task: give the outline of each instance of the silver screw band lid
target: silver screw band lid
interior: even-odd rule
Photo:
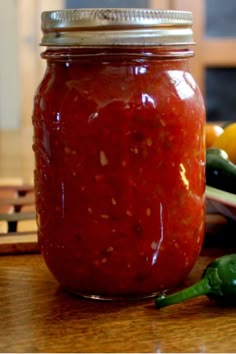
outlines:
[[[43,12],[41,18],[43,37],[40,45],[49,46],[125,46],[129,45],[134,46],[182,45],[189,45],[194,44],[192,26],[192,13],[185,11],[157,10],[153,9],[132,9],[109,8],[107,9],[73,9]]]

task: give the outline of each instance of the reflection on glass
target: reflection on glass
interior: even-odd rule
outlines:
[[[189,181],[186,176],[186,170],[183,164],[181,163],[179,167],[180,167],[180,173],[181,179],[183,183],[187,190],[189,190]]]
[[[182,101],[183,100],[188,99],[194,95],[193,86],[193,81],[192,76],[188,73],[176,70],[169,70],[168,69],[167,74],[170,78],[171,82],[175,85],[176,93]]]
[[[145,105],[149,104],[153,107],[156,108],[156,104],[154,99],[148,94],[147,93],[143,93],[142,96],[142,102],[144,107]]]

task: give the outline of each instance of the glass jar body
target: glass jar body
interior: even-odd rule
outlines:
[[[45,76],[36,93],[33,116],[34,134],[36,207],[38,219],[40,246],[47,265],[62,286],[70,291],[86,297],[112,299],[128,297],[133,298],[147,297],[176,286],[184,279],[193,267],[201,248],[204,232],[204,220],[205,158],[204,135],[205,111],[201,94],[188,69],[188,58],[159,49],[141,50],[116,50],[107,48],[102,50],[74,49],[50,50],[43,53],[48,62]]]

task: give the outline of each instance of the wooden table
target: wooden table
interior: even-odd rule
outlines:
[[[203,296],[184,303],[159,310],[155,309],[153,300],[108,303],[85,300],[77,298],[63,291],[47,269],[40,254],[22,254],[0,256],[0,352],[154,352],[236,352],[236,307],[220,307]],[[190,284],[199,279],[204,268],[214,258],[227,253],[236,252],[236,243],[234,239],[235,226],[221,222],[218,229],[210,228],[204,247],[195,267],[186,281],[185,286]],[[22,171],[18,170],[19,174],[28,174],[26,170]],[[0,158],[5,154],[2,148]],[[17,156],[17,152],[12,152],[12,156]],[[18,174],[14,169],[14,178]]]

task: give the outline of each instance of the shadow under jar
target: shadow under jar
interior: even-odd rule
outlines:
[[[146,298],[179,285],[187,276],[197,259],[203,242],[204,228],[205,153],[204,142],[205,109],[200,91],[189,71],[189,59],[193,53],[189,47],[192,43],[192,14],[187,12],[129,9],[82,9],[48,12],[42,13],[43,45],[48,48],[41,56],[47,60],[46,73],[35,95],[33,118],[34,134],[36,204],[38,220],[38,233],[42,254],[49,269],[64,288],[79,295],[96,299]]]

